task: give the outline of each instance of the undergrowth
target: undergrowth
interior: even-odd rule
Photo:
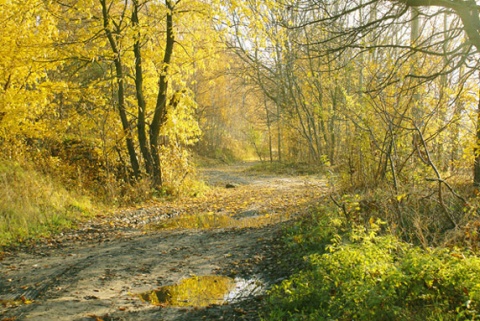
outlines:
[[[335,320],[478,320],[480,304],[480,259],[469,250],[457,248],[437,247],[423,248],[404,241],[390,232],[387,224],[381,220],[372,218],[361,224],[348,222],[336,205],[328,204],[316,210],[290,227],[285,237],[285,241],[302,263],[298,264],[299,268],[291,277],[272,289],[268,298],[267,310],[263,316],[263,320],[273,321],[288,320]]]
[[[89,214],[93,206],[88,198],[77,195],[73,192],[66,189],[52,178],[38,172],[26,165],[21,165],[15,162],[2,160],[0,164],[0,248],[43,236],[47,236],[51,234],[73,226],[77,220]]]
[[[341,196],[335,193],[330,193],[330,199],[335,205],[335,210],[350,224],[366,225],[372,217],[379,218],[387,223],[391,233],[405,241],[425,248],[443,246],[459,246],[468,248],[477,252],[480,239],[480,199],[470,190],[462,186],[453,186],[451,191],[444,186],[439,187],[438,184],[433,183],[419,186],[408,186],[399,191],[388,186],[382,185],[375,188],[342,192]]]

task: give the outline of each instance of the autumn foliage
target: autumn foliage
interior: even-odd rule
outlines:
[[[321,2],[311,6],[301,1],[205,1],[199,0],[131,1],[84,0],[76,1],[2,1],[0,11],[0,148],[4,159],[51,177],[66,188],[113,203],[125,204],[167,194],[194,194],[198,184],[192,155],[212,157],[228,163],[239,159],[255,159],[286,164],[303,163],[329,174],[334,192],[381,189],[386,200],[396,200],[395,215],[384,214],[405,232],[415,225],[416,215],[401,215],[403,205],[413,193],[441,213],[440,230],[456,228],[464,224],[464,212],[470,213],[475,205],[467,200],[472,194],[457,192],[467,182],[478,183],[479,174],[477,119],[478,86],[475,77],[474,51],[479,45],[463,3],[449,2],[400,1],[389,3],[342,2],[336,5]],[[376,208],[389,208],[389,203]]]
[[[238,216],[246,216],[244,228],[276,223],[261,207],[272,200],[256,198],[250,186],[232,191],[214,188],[209,194],[196,172],[197,164],[258,160],[257,170],[295,174],[320,174],[326,185],[310,186],[308,199],[328,193],[324,206],[294,225],[287,233],[286,245],[306,258],[298,265],[304,268],[272,290],[268,320],[345,320],[472,319],[478,318],[478,250],[480,239],[479,199],[480,173],[480,98],[478,82],[480,39],[480,9],[475,1],[451,0],[346,1],[270,0],[61,0],[0,0],[0,247],[52,235],[91,216],[95,208],[131,205],[155,200],[164,204],[157,209],[168,211],[167,196],[191,198],[176,210],[180,217],[157,224],[156,229],[238,227]],[[261,189],[280,200],[274,209],[289,219],[306,207],[304,191]]]

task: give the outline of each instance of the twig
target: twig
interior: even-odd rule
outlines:
[[[342,210],[348,223],[350,223],[350,216],[346,208],[346,207],[345,203],[340,204],[334,199],[333,195],[330,194],[330,198],[334,203],[334,204]]]
[[[429,179],[438,182],[438,193],[439,201],[447,217],[455,227],[455,228],[459,226],[445,204],[443,200],[442,189],[441,183],[446,185],[452,193],[453,189],[442,179],[439,171],[433,162],[430,155],[426,142],[420,129],[415,124],[415,129],[417,133],[423,148],[425,152],[426,159],[425,160],[421,157],[422,161],[427,161],[426,164],[430,166],[433,170],[437,178]],[[459,194],[454,193],[455,196],[459,197]],[[462,197],[461,200],[465,201]],[[420,152],[419,150],[419,154],[421,154]]]
[[[441,178],[425,178],[426,181],[437,181],[443,183],[449,190],[452,194],[460,200],[466,205],[469,206],[469,204],[467,200],[456,192],[450,185],[447,181]]]

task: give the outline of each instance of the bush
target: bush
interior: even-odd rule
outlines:
[[[370,228],[356,227],[342,235],[338,224],[331,224],[324,229],[330,230],[330,234],[323,232],[324,237],[331,237],[329,245],[305,256],[305,264],[303,269],[272,289],[269,298],[269,308],[264,320],[472,320],[477,319],[480,300],[480,258],[454,249],[435,249],[425,250],[406,243],[391,235],[377,235],[381,228],[379,222],[370,221]],[[303,232],[295,238],[290,234],[290,243],[308,243],[308,236]]]

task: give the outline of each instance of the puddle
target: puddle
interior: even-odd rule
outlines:
[[[173,218],[151,226],[152,229],[173,229],[184,228],[203,229],[226,228],[239,228],[260,227],[275,224],[288,219],[295,215],[295,213],[287,214],[289,213],[279,214],[274,213],[272,214],[267,213],[263,214],[255,211],[245,211],[238,214],[218,214],[206,213],[191,215],[184,215]]]
[[[166,306],[189,307],[206,307],[212,305],[219,305],[241,301],[249,296],[261,294],[264,289],[263,283],[257,279],[252,279],[248,280],[239,278],[231,278],[223,276],[195,276],[193,277],[181,280],[178,284],[165,286],[159,288],[155,290],[142,293],[137,295],[142,301],[150,303],[154,305]]]

